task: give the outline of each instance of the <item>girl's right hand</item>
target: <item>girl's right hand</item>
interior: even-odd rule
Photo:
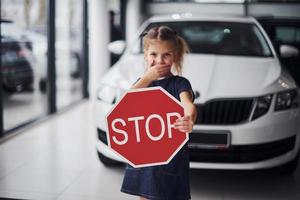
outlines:
[[[191,133],[193,128],[194,123],[191,117],[189,116],[183,116],[185,117],[181,117],[176,120],[174,124],[173,124],[175,129],[177,129],[182,132],[187,133]]]
[[[147,71],[145,72],[144,77],[145,77],[150,80],[152,81],[157,80],[157,79],[165,76],[169,74],[170,72],[170,68],[172,68],[168,65],[164,64],[155,64],[157,65],[152,65],[147,67]]]
[[[151,82],[160,78],[166,76],[170,75],[171,71],[170,73],[171,66],[169,66],[165,64],[159,64],[153,65],[147,66],[147,69],[143,76],[131,87],[131,89],[135,89],[148,87]]]

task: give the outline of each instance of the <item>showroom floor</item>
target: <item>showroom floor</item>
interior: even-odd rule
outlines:
[[[0,197],[4,197],[18,199],[30,199],[45,200],[49,199],[68,200],[133,200],[138,198],[124,194],[119,191],[122,180],[124,166],[109,168],[104,167],[98,160],[95,148],[96,134],[96,130],[93,115],[93,106],[86,100],[70,110],[52,117],[48,120],[32,127],[5,142],[0,145]],[[253,200],[257,199],[264,200],[295,200],[300,199],[300,168],[293,176],[277,176],[261,172],[226,171],[204,170],[191,170],[191,178],[192,200]]]

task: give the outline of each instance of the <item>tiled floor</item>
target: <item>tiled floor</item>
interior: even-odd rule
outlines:
[[[129,200],[137,199],[137,197],[126,195],[119,192],[123,174],[124,167],[107,168],[102,165],[98,160],[95,148],[96,135],[93,117],[93,107],[89,102],[85,102],[72,109],[35,126],[0,145],[0,197],[45,200],[49,199],[62,200]],[[278,176],[257,172],[218,171],[210,170],[191,170],[192,200],[199,200],[272,200],[296,200],[300,199],[300,168],[293,176]]]

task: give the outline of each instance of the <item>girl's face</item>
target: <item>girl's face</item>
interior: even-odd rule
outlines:
[[[171,41],[151,41],[148,48],[145,53],[145,58],[148,64],[148,67],[151,67],[155,65],[160,64],[166,65],[170,67],[170,71],[174,61],[175,57],[174,46]]]

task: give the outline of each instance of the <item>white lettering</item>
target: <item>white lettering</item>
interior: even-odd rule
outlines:
[[[167,121],[168,133],[168,137],[171,138],[172,138],[172,133],[171,135],[172,131],[171,128],[172,128],[175,126],[171,124],[171,117],[177,116],[175,117],[180,118],[181,116],[180,114],[176,112],[171,112],[173,113],[167,113]]]
[[[154,114],[153,114],[149,116],[146,121],[146,132],[148,136],[151,140],[156,141],[160,140],[163,136],[165,132],[165,125],[163,119],[160,115]],[[149,126],[150,120],[152,119],[155,118],[159,120],[161,124],[161,131],[159,135],[158,136],[154,136],[150,133]]]
[[[115,143],[119,145],[125,145],[123,144],[127,143],[128,139],[128,135],[126,131],[119,129],[115,127],[115,124],[119,122],[120,124],[121,122],[122,126],[126,126],[126,122],[123,119],[117,118],[113,120],[112,123],[112,129],[114,132],[122,134],[124,136],[124,140],[121,141],[117,140],[116,136],[113,136],[112,138]]]
[[[136,138],[137,142],[140,142],[140,134],[138,121],[141,120],[145,119],[144,118],[143,116],[136,116],[138,117],[134,117],[128,118],[128,121],[134,121],[135,125]]]
[[[157,114],[152,114],[146,119],[145,126],[145,130],[148,137],[150,139],[153,141],[158,141],[163,138],[164,135],[166,131],[165,129],[167,125],[168,138],[172,138],[172,129],[175,126],[171,124],[171,119],[174,117],[179,118],[182,116],[178,113],[176,112],[172,112],[170,113],[166,113],[166,125],[163,117]],[[124,139],[121,140],[119,136],[118,138],[114,135],[112,138],[113,142],[114,142],[119,145],[123,145],[127,143],[129,135],[128,134],[125,130],[117,128],[116,125],[118,123],[124,127],[126,127],[127,126],[126,121],[120,118],[117,118],[112,121],[111,127],[112,125],[112,130],[116,133],[123,135]],[[140,121],[145,120],[145,116],[138,116],[134,117],[131,117],[127,118],[128,122],[134,122],[135,131],[136,137],[136,142],[141,142],[141,140]],[[150,130],[150,122],[155,119],[156,119],[158,120],[161,126],[161,129],[159,133],[154,133],[152,134]]]

